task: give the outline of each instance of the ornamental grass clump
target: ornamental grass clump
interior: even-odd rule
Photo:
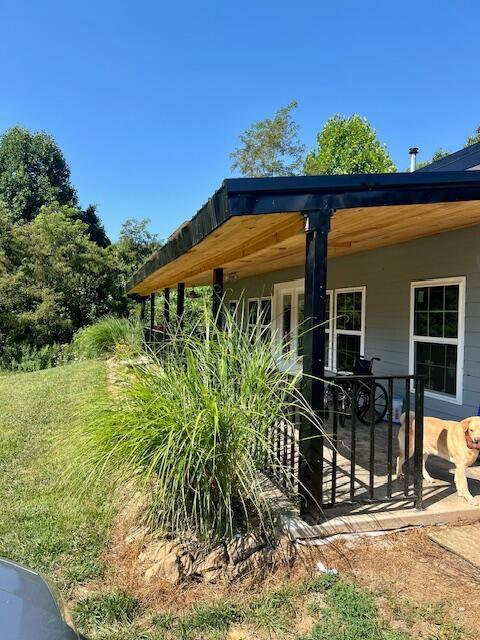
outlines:
[[[143,329],[141,323],[136,319],[123,318],[112,316],[106,316],[93,324],[81,329],[76,333],[73,343],[74,349],[77,355],[82,358],[100,358],[112,355],[119,349],[133,356],[137,355],[141,352],[143,344]]]
[[[203,331],[176,332],[157,354],[150,352],[148,360],[132,365],[129,381],[121,394],[95,408],[95,415],[79,426],[75,443],[77,463],[85,468],[90,480],[114,476],[120,485],[135,478],[151,490],[149,517],[157,528],[172,535],[193,535],[211,541],[260,525],[266,529],[272,523],[269,507],[259,485],[258,473],[270,451],[269,436],[272,426],[280,421],[291,427],[292,403],[314,423],[315,418],[298,392],[298,376],[280,371],[276,364],[276,349],[271,342],[257,340],[257,327],[249,333],[240,328],[227,313],[223,330],[217,329],[211,316],[206,310],[201,323]],[[279,460],[273,460],[278,473],[290,478]]]

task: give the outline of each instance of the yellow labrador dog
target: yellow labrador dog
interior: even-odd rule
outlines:
[[[469,491],[466,474],[466,469],[475,463],[480,452],[480,417],[473,417],[467,418],[460,422],[452,421],[447,421],[432,417],[424,417],[423,457],[423,478],[428,484],[434,481],[427,471],[425,465],[428,455],[436,455],[455,464],[454,482],[459,496],[464,497],[469,504],[476,504],[476,500]],[[405,440],[406,414],[401,415],[401,425],[398,436],[400,454],[397,461],[397,477],[402,478],[405,459]],[[414,431],[415,419],[412,411],[409,422],[410,432],[409,458],[414,454]]]

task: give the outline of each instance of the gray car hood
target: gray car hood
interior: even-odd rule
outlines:
[[[45,580],[36,573],[12,562],[0,559],[0,636],[2,640],[78,640],[78,636],[63,620],[57,604]]]

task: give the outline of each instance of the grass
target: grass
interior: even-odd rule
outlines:
[[[129,593],[123,592],[109,592],[107,593],[99,593],[90,595],[78,602],[75,607],[73,613],[75,624],[82,633],[90,634],[98,629],[116,627],[127,627],[133,623],[139,608],[137,599]]]
[[[51,577],[64,590],[87,580],[101,571],[100,553],[104,545],[109,519],[105,489],[91,492],[88,500],[76,500],[60,481],[65,461],[56,449],[56,436],[69,428],[73,424],[78,404],[94,394],[104,383],[105,369],[102,363],[86,362],[27,374],[15,374],[0,377],[0,472],[2,480],[0,484],[0,555],[22,563]]]
[[[84,358],[100,358],[112,355],[119,349],[126,356],[134,356],[141,352],[143,341],[143,329],[141,324],[137,319],[121,318],[113,316],[107,316],[93,324],[79,330],[74,338],[73,347],[77,355]]]
[[[110,519],[110,493],[102,486],[93,486],[87,499],[76,499],[60,481],[63,474],[64,459],[56,444],[58,435],[69,433],[77,417],[78,408],[96,396],[105,385],[105,365],[98,361],[72,364],[56,369],[0,377],[0,554],[36,569],[54,580],[68,596],[76,586],[94,578],[97,590],[75,602],[73,612],[79,628],[92,640],[205,640],[246,639],[267,640],[273,638],[288,640],[410,640],[414,637],[432,640],[462,640],[468,636],[448,618],[441,602],[421,605],[402,598],[389,603],[398,630],[381,618],[373,596],[350,582],[327,575],[318,575],[300,583],[289,582],[272,588],[198,604],[185,611],[154,611],[148,603],[138,601],[134,594],[116,590],[110,585],[102,584],[102,560]],[[411,636],[407,631],[420,624],[428,632]],[[299,621],[306,619],[309,625],[299,633]]]
[[[218,329],[209,310],[205,309],[204,332],[180,332],[174,335],[158,357],[151,353],[148,361],[132,364],[128,383],[117,398],[90,406],[74,440],[74,464],[85,469],[87,480],[115,476],[120,486],[133,476],[153,490],[150,504],[151,524],[176,536],[194,534],[210,542],[233,536],[238,529],[262,528],[266,536],[273,525],[273,514],[258,481],[258,472],[268,455],[272,457],[269,434],[273,424],[281,422],[293,432],[291,403],[295,403],[314,428],[322,429],[318,419],[297,390],[298,377],[279,370],[275,362],[275,348],[269,343],[255,340],[227,314],[223,331]],[[287,484],[292,478],[279,459],[272,459]]]

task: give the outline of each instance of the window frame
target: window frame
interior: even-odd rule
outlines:
[[[410,283],[410,308],[409,331],[409,373],[413,376],[415,369],[415,342],[420,342],[434,344],[449,344],[457,346],[456,396],[425,389],[424,396],[458,405],[463,404],[464,353],[465,341],[465,314],[466,276],[458,276],[414,281]],[[457,284],[459,288],[458,307],[458,325],[457,338],[451,338],[415,335],[415,290],[424,287],[448,286]],[[414,391],[415,384],[412,379],[411,390]]]
[[[298,304],[299,296],[305,295],[304,286],[304,278],[278,283],[274,284],[272,300],[272,321],[271,325],[273,338],[277,353],[282,353],[281,357],[277,358],[277,364],[281,369],[298,370],[302,366],[303,357],[298,355],[298,314],[299,306]],[[291,347],[288,354],[283,354],[282,334],[283,300],[286,295],[291,295],[292,331]],[[333,290],[328,289],[326,293],[330,303],[330,316],[325,328],[325,332],[329,335],[329,345],[325,367],[328,371],[333,371],[332,367],[333,347],[332,341],[334,312],[333,305]]]
[[[347,287],[336,289],[334,291],[334,315],[333,338],[334,336],[332,347],[333,347],[332,360],[334,368],[333,371],[337,373],[352,373],[345,371],[340,371],[337,366],[337,335],[351,335],[360,336],[360,355],[364,355],[365,351],[366,308],[366,296],[367,288],[364,284],[363,286]],[[362,295],[361,314],[361,326],[360,330],[337,329],[337,324],[338,314],[337,310],[338,304],[338,295],[344,293],[358,293],[359,291]]]

